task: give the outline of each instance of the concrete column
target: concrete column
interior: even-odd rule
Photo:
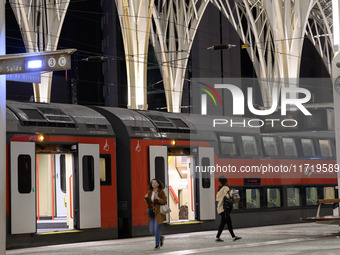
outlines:
[[[0,227],[0,254],[5,255],[6,249],[6,75],[0,75]],[[0,55],[6,55],[5,32],[5,0],[0,0]]]

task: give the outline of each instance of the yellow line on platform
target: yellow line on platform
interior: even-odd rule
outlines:
[[[170,225],[179,225],[194,224],[199,224],[204,222],[202,221],[186,221],[184,222],[179,222],[167,223]]]
[[[46,235],[61,234],[72,233],[83,232],[80,230],[68,230],[64,231],[60,231],[48,232],[36,233],[36,235]]]

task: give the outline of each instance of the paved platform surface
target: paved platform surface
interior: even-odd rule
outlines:
[[[73,244],[57,245],[23,249],[9,250],[5,253],[8,255],[21,254],[55,255],[53,254],[74,255],[83,255],[126,254],[161,254],[165,255],[188,254],[255,254],[271,255],[274,254],[284,255],[293,254],[306,254],[313,255],[317,254],[330,255],[336,255],[340,254],[340,227],[336,225],[324,225],[312,223],[281,225],[251,228],[235,229],[235,234],[243,238],[237,241],[232,241],[228,231],[224,231],[221,237],[225,242],[215,242],[216,231],[184,233],[184,234],[165,235],[165,242],[163,247],[159,250],[154,250],[154,237],[148,237],[125,239],[119,239],[107,241],[88,242]]]

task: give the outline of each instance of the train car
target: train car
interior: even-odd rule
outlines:
[[[6,117],[7,121],[7,249],[53,243],[57,243],[114,238],[118,237],[116,186],[116,157],[115,144],[116,138],[111,126],[106,119],[97,112],[85,107],[77,105],[26,103],[7,101]],[[58,231],[58,235],[46,235],[46,232]]]
[[[235,225],[242,226],[248,226],[291,223],[298,222],[300,217],[314,216],[317,209],[317,200],[327,198],[332,199],[338,197],[337,187],[337,174],[339,167],[335,160],[335,150],[334,131],[310,131],[306,132],[292,132],[255,135],[245,134],[240,135],[229,132],[218,133],[219,146],[217,164],[234,166],[239,170],[243,169],[243,172],[229,172],[230,182],[235,188],[240,190],[241,200],[235,207],[234,214]],[[326,214],[332,213],[332,207],[328,206],[324,212]]]
[[[304,132],[268,134],[261,134],[260,129],[247,126],[223,126],[211,127],[215,116],[209,116],[133,110],[109,107],[50,104],[23,103],[7,101],[7,176],[8,248],[53,243],[132,237],[149,235],[144,198],[150,179],[157,178],[164,182],[171,212],[162,228],[163,234],[217,229],[219,217],[216,213],[215,196],[219,184],[217,178],[222,174],[228,178],[231,186],[239,190],[241,197],[240,201],[234,205],[233,220],[234,227],[245,227],[298,222],[300,217],[315,215],[317,198],[336,198],[337,172],[335,161],[334,132]],[[52,235],[41,235],[47,231],[59,231]],[[232,118],[241,124],[243,118]],[[45,140],[38,140],[41,134]]]
[[[222,174],[227,176],[231,186],[240,190],[241,200],[235,205],[234,216],[235,226],[252,226],[299,222],[300,217],[315,214],[317,198],[336,197],[335,187],[337,183],[333,132],[304,132],[280,134],[261,134],[259,129],[244,126],[228,127],[219,126],[213,128],[212,123],[215,117],[190,114],[179,114],[145,111],[132,111],[124,109],[97,107],[95,109],[108,119],[117,135],[117,145],[118,157],[117,168],[125,171],[118,173],[118,204],[119,232],[119,236],[126,237],[144,235],[148,233],[146,222],[146,207],[143,199],[149,180],[155,176],[165,183],[171,211],[164,229],[164,233],[174,233],[188,231],[216,229],[219,219],[216,217],[214,199],[219,184],[217,178]],[[269,173],[259,169],[260,165],[275,168],[285,168],[281,171]],[[324,165],[335,171],[321,172],[316,168]],[[288,167],[292,168],[290,173],[282,171]],[[240,123],[243,118],[233,118]],[[128,186],[131,193],[126,192]]]

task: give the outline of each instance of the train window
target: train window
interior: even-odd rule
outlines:
[[[267,191],[267,206],[271,208],[274,207],[280,207],[281,205],[281,192],[279,188],[268,188]]]
[[[300,206],[300,189],[298,188],[287,188],[287,202],[288,206]]]
[[[101,154],[100,157],[100,184],[103,185],[111,185],[111,156],[108,154]]]
[[[282,138],[283,145],[285,156],[292,157],[297,157],[298,155],[295,140],[294,138]]]
[[[221,154],[226,155],[233,156],[238,155],[236,147],[236,144],[233,136],[220,136],[220,140]]]
[[[32,174],[31,163],[31,159],[30,155],[19,155],[18,158],[18,189],[19,193],[30,193],[32,188],[32,182],[31,184],[32,177],[31,179]]]
[[[334,199],[335,197],[335,192],[334,187],[324,187],[323,191],[324,193],[324,199]]]
[[[260,208],[260,189],[246,189],[246,207],[247,209],[256,208]]]
[[[303,156],[308,157],[315,156],[315,151],[313,141],[312,139],[301,139],[301,143],[302,147]]]
[[[319,143],[321,154],[322,157],[333,157],[331,142],[329,139],[321,139],[320,138]]]
[[[258,152],[255,137],[253,136],[241,136],[243,148],[243,151],[245,155],[258,155]]]
[[[202,187],[205,188],[210,188],[211,183],[210,182],[210,171],[208,171],[210,164],[210,159],[207,157],[203,157],[202,160],[201,165],[205,171],[202,171]]]
[[[155,178],[160,180],[164,185],[165,183],[165,171],[164,166],[165,164],[164,157],[155,157]]]
[[[93,191],[94,189],[94,160],[93,156],[83,156],[82,160],[83,168],[83,190],[86,191]]]
[[[29,119],[44,120],[44,118],[41,114],[41,113],[34,109],[21,109],[27,116]]]
[[[318,195],[317,187],[306,187],[306,205],[317,205]]]
[[[66,166],[65,155],[60,155],[60,187],[62,192],[65,193],[66,193]]]
[[[264,148],[265,155],[270,156],[278,156],[278,148],[277,143],[275,137],[262,137],[263,144]]]

